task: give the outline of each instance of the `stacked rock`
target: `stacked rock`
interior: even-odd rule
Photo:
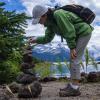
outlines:
[[[38,97],[40,94],[42,90],[42,88],[41,84],[37,81],[36,77],[35,72],[33,69],[34,67],[34,63],[31,61],[33,61],[32,54],[32,48],[30,45],[25,51],[23,55],[23,63],[21,65],[21,69],[22,73],[17,77],[17,83],[21,84],[21,86],[18,91],[18,97],[21,98],[27,98]]]
[[[24,51],[23,58],[23,63],[21,64],[21,68],[19,69],[23,72],[17,77],[17,82],[23,84],[29,84],[33,82],[35,79],[36,81],[35,76],[35,72],[33,71],[34,65],[32,62],[33,61],[32,56],[32,52],[31,47],[29,47]]]

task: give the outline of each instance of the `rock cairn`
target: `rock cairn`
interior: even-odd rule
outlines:
[[[42,90],[42,87],[38,80],[37,81],[36,75],[34,70],[33,70],[35,66],[33,62],[32,51],[32,47],[30,46],[26,48],[24,53],[23,56],[23,63],[21,65],[21,69],[20,67],[21,73],[20,72],[19,76],[17,76],[17,83],[13,83],[9,85],[9,86],[13,93],[18,93],[18,97],[21,98],[34,98],[39,96]]]

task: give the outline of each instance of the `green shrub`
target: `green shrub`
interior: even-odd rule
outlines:
[[[51,65],[51,64],[47,62],[42,62],[44,63],[40,63],[36,64],[35,69],[36,73],[38,73],[41,79],[46,78],[44,77],[49,77],[52,73],[50,69]]]
[[[10,56],[9,54],[9,58],[7,60],[0,62],[0,84],[7,83],[11,82],[12,81],[16,80],[16,78],[18,74],[20,71],[19,69],[22,57],[20,53],[18,52],[20,51],[13,51],[13,52]]]

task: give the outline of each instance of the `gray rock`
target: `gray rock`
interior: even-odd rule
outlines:
[[[81,76],[80,82],[85,83],[87,83],[87,80],[88,74],[84,72],[83,73],[82,71]]]
[[[26,49],[28,50],[32,50],[33,48],[33,47],[29,45]]]
[[[18,93],[18,97],[21,98],[35,98],[39,96],[42,90],[42,87],[40,83],[36,81],[35,82],[29,85],[25,85],[20,88]]]
[[[91,72],[89,73],[87,78],[88,82],[95,82],[99,81],[98,78],[98,76],[96,72]]]
[[[34,64],[32,63],[26,63],[24,61],[21,65],[21,70],[26,69],[30,69],[34,68]]]
[[[98,71],[97,74],[100,78],[100,71]]]
[[[0,88],[0,100],[10,100],[10,94],[9,96],[6,92],[8,91],[4,89],[3,89]]]
[[[23,62],[30,63],[34,60],[33,59],[32,54],[26,54],[24,55],[23,56]]]
[[[17,77],[16,81],[17,79],[17,83],[22,84],[29,84],[36,80],[36,77],[33,75],[31,75],[22,73]]]
[[[20,87],[20,84],[15,83],[17,82],[12,82],[12,83],[8,85],[11,90],[13,93],[17,93]]]
[[[38,94],[39,96],[42,91],[42,87],[41,84],[37,81],[35,81],[35,82],[31,84],[32,95],[34,93],[33,97],[34,95],[34,97],[38,97]]]
[[[32,54],[32,50],[25,50],[23,54],[24,55],[28,54]]]

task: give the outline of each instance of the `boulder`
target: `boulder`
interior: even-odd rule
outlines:
[[[7,94],[7,90],[5,89],[0,88],[0,100],[10,100],[11,96],[12,95]]]
[[[12,82],[12,83],[8,85],[11,90],[13,93],[17,93],[20,87],[20,84],[15,83],[17,82]]]
[[[97,72],[98,78],[99,82],[100,80],[100,71]]]
[[[88,74],[84,72],[81,72],[81,77],[87,77]]]
[[[32,50],[33,49],[32,46],[29,46],[25,49],[28,50]]]
[[[24,85],[19,89],[18,96],[20,98],[35,98],[39,96],[42,90],[42,88],[41,84],[37,81],[33,82],[32,84],[28,85]]]
[[[36,80],[36,77],[33,75],[31,75],[22,73],[18,76],[17,77],[16,81],[17,79],[17,83],[27,85],[25,84],[29,84]]]
[[[41,78],[40,82],[45,82],[56,81],[57,79],[53,77],[46,77],[42,79]]]
[[[25,50],[23,53],[23,55],[25,55],[32,54],[32,50]]]
[[[88,74],[84,72],[83,73],[82,71],[81,76],[80,82],[85,83],[87,82],[87,78]]]
[[[33,59],[32,54],[24,54],[23,57],[23,62],[30,63],[32,63]]]
[[[30,46],[27,47],[23,49],[25,50],[22,51],[24,51],[23,55],[28,54],[32,54],[32,49],[34,49]]]
[[[21,65],[21,70],[26,69],[30,69],[34,68],[34,64],[32,62],[31,64],[23,62]]]
[[[95,82],[99,81],[98,78],[98,76],[96,72],[91,72],[88,74],[87,81],[90,82]]]

